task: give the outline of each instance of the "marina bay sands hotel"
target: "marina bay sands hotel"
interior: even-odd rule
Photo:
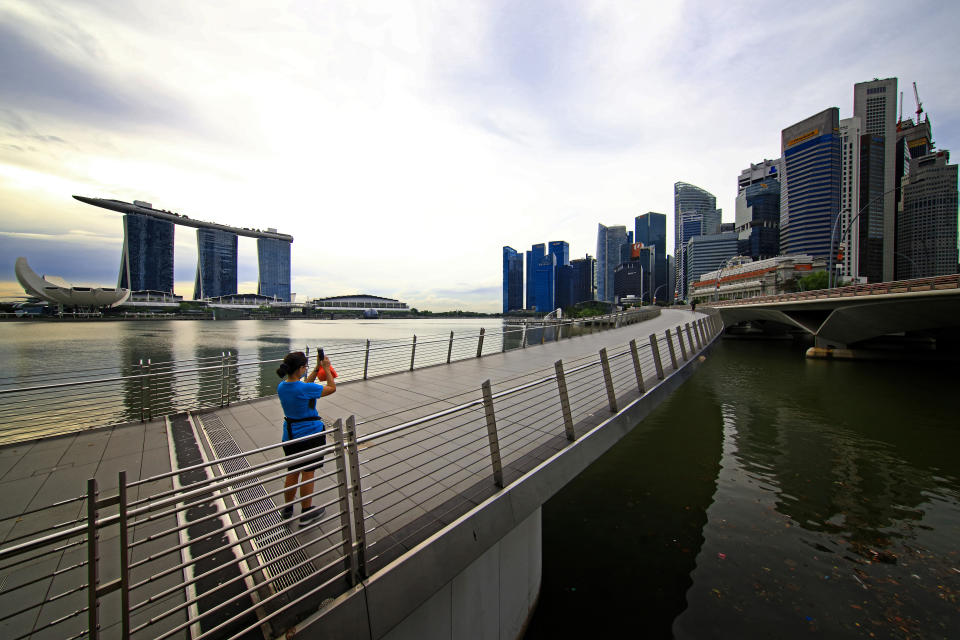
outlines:
[[[264,230],[239,228],[196,220],[180,214],[153,208],[150,203],[135,200],[132,204],[116,200],[73,196],[77,201],[124,213],[124,239],[118,287],[138,291],[153,291],[173,294],[174,285],[174,225],[197,228],[198,257],[193,298],[199,300],[237,294],[238,236],[257,238],[258,267],[258,294],[286,302],[291,302],[291,270],[290,253],[293,237],[270,229]]]

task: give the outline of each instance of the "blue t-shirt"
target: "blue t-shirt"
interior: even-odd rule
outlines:
[[[316,401],[323,393],[324,385],[300,381],[290,382],[284,380],[279,383],[277,391],[285,416],[293,419],[314,417],[318,418],[313,421],[294,422],[288,426],[284,419],[283,442],[323,431],[324,425],[315,407]]]

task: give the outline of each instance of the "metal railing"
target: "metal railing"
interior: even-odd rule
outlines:
[[[172,460],[189,461],[167,473],[133,481],[120,471],[116,487],[108,489],[89,479],[85,494],[0,520],[11,532],[0,550],[0,632],[6,640],[21,640],[36,635],[65,638],[218,638],[281,637],[291,627],[301,628],[327,602],[499,491],[644,394],[693,357],[723,330],[718,312],[680,327],[605,348],[600,352],[492,385],[488,380],[472,393],[444,399],[443,410],[357,435],[372,425],[357,424],[353,416],[328,424],[329,442],[297,457],[284,458],[279,444],[240,452],[214,413],[167,417]],[[314,523],[296,525],[298,518],[281,516],[288,464],[323,461],[309,488],[314,505],[326,510]],[[189,445],[175,443],[177,429],[198,433],[202,430],[215,452],[229,452],[207,461],[198,450],[190,463]]]
[[[855,284],[846,286],[800,292],[714,301],[706,300],[699,303],[704,307],[716,307],[813,300],[914,292],[960,288],[960,274],[869,284]]]
[[[288,350],[283,349],[266,358],[248,358],[226,350],[217,355],[189,360],[159,362],[143,359],[133,363],[120,376],[103,370],[71,371],[68,377],[48,376],[53,382],[25,385],[20,377],[0,377],[0,445],[8,444],[92,428],[137,421],[148,421],[178,412],[223,406],[275,394],[277,381],[275,370]],[[325,350],[335,363],[340,382],[367,378],[520,348],[641,321],[659,309],[641,309],[584,319],[534,322],[496,332],[461,334],[414,336],[408,340],[379,340],[335,345]]]

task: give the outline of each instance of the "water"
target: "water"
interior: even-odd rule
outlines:
[[[951,366],[808,361],[795,344],[721,341],[699,371],[627,437],[543,506],[543,581],[539,604],[526,638],[588,637],[689,638],[956,638],[960,624],[960,458],[960,422],[948,407],[957,376]]]
[[[409,367],[413,335],[417,336],[416,364],[421,366],[446,360],[451,330],[455,334],[452,359],[475,356],[481,327],[490,335],[484,342],[484,353],[500,349],[501,319],[443,319],[363,320],[291,320],[35,322],[0,322],[0,429],[0,444],[204,407],[219,406],[226,402],[275,394],[277,361],[290,351],[323,346],[343,381],[362,377],[368,361],[370,376]],[[79,382],[88,381],[85,385],[51,388],[50,384]],[[222,367],[221,353],[232,353],[231,366]],[[364,351],[364,340],[372,340],[369,362]],[[138,365],[150,359],[149,370]]]

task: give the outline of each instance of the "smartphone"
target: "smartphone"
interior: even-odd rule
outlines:
[[[324,358],[324,352],[323,348],[318,348],[317,356],[318,360],[318,365]]]

